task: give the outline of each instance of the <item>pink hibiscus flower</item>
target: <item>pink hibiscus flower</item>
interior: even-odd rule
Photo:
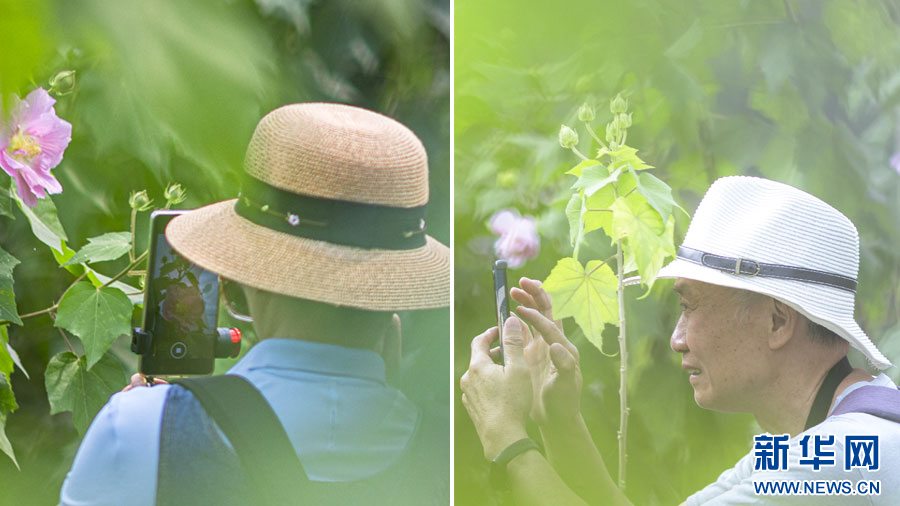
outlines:
[[[494,244],[495,255],[499,258],[507,260],[509,268],[515,268],[520,267],[528,260],[536,257],[539,251],[539,240],[534,219],[530,217],[522,217],[516,210],[500,210],[491,217],[489,224],[492,233],[500,235]]]
[[[0,167],[15,180],[19,195],[24,203],[32,208],[36,205],[37,199],[46,197],[46,194],[57,194],[62,192],[62,187],[59,182],[49,171],[61,162],[65,150],[71,140],[72,125],[58,117],[53,107],[55,101],[44,88],[38,88],[29,93],[25,100],[19,100],[12,110],[10,125],[0,135]]]

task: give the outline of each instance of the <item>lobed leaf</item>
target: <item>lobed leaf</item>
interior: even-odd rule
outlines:
[[[643,284],[651,286],[665,258],[675,255],[674,238],[674,219],[670,217],[665,224],[658,212],[652,207],[644,196],[638,193],[634,193],[625,198],[620,197],[613,203],[612,234],[614,239],[625,239],[623,247],[631,251]]]
[[[667,221],[672,212],[673,206],[677,206],[672,196],[672,190],[667,184],[649,173],[645,172],[638,174],[632,174],[636,177],[637,191],[646,197],[650,205],[660,214],[662,221]]]
[[[81,282],[70,289],[59,305],[55,326],[64,328],[81,338],[84,345],[88,370],[100,360],[116,338],[122,335],[130,335],[131,331],[132,303],[122,291],[114,287],[96,288],[89,283]]]
[[[617,278],[610,266],[600,261],[587,262],[586,269],[575,258],[567,257],[559,260],[542,285],[551,297],[553,313],[557,318],[573,317],[592,344],[602,351],[602,330],[607,322],[618,326]]]
[[[613,151],[608,151],[608,154],[613,157],[614,161],[611,165],[612,170],[632,168],[635,172],[652,168],[654,167],[645,163],[637,155],[637,149],[625,145]]]
[[[586,199],[583,212],[584,234],[596,230],[601,229],[611,235],[612,214],[610,207],[615,199],[615,189],[611,186],[606,186],[595,193]]]
[[[131,247],[131,236],[129,232],[112,232],[87,239],[89,243],[61,265],[69,265],[83,263],[91,263],[118,259],[129,251]]]
[[[589,159],[581,162],[565,173],[573,175],[577,177],[581,177],[584,169],[586,168],[595,166],[600,164],[599,160]]]
[[[84,433],[93,418],[107,401],[110,396],[120,390],[127,380],[120,363],[112,355],[104,354],[92,369],[88,367],[85,356],[79,357],[67,350],[52,357],[45,372],[45,383],[52,414],[69,411],[73,414],[73,423],[80,434]]]
[[[599,190],[617,181],[622,169],[617,169],[610,173],[606,167],[602,166],[596,166],[585,169],[582,175],[572,187],[575,188],[584,189],[585,195],[589,196],[594,194]]]
[[[7,416],[18,408],[13,391],[8,381],[8,377],[6,373],[0,373],[0,451],[3,451],[15,464],[18,469],[18,464],[12,447],[5,433],[5,424]]]

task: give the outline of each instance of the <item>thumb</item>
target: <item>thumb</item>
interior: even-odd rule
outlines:
[[[574,379],[575,372],[577,365],[575,357],[560,343],[553,343],[550,347],[550,357],[553,364],[556,368],[559,376],[561,380],[568,381]]]
[[[506,366],[525,366],[524,349],[523,324],[516,316],[510,316],[505,322],[503,332],[503,353]]]

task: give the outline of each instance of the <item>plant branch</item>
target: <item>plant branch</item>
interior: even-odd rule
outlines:
[[[626,337],[626,323],[624,297],[624,256],[621,238],[617,242],[616,260],[617,258],[618,282],[617,293],[618,299],[619,321],[620,373],[620,386],[619,390],[620,402],[620,421],[618,434],[618,488],[624,492],[626,481],[627,451],[626,452],[627,425],[629,410],[627,402],[627,360]]]
[[[588,158],[580,152],[577,148],[573,146],[573,147],[570,148],[573,152],[583,160],[585,161],[589,159]]]
[[[143,260],[147,255],[147,251],[145,251],[132,262],[128,266],[102,285],[100,288],[104,288],[109,286],[116,281],[117,281],[126,275]]]
[[[86,276],[87,272],[86,268],[85,271],[74,280],[64,291],[60,296],[55,304],[47,308],[37,311],[23,315],[20,315],[20,319],[24,319],[36,316],[43,314],[48,313],[58,308],[60,302],[71,289],[73,287]]]
[[[68,347],[73,354],[77,356],[77,354],[74,349],[67,337],[63,329],[61,328],[57,328],[60,332]]]
[[[609,149],[608,148],[604,142],[598,137],[594,131],[587,122],[585,124],[589,132],[595,141],[599,143],[602,148],[607,149]]]
[[[610,209],[602,209],[586,208],[585,212],[614,212]]]
[[[593,268],[586,274],[586,276],[590,276],[591,275],[601,267],[606,264],[611,260],[617,257],[614,255],[610,257],[609,257]]]
[[[131,214],[130,226],[131,236],[131,247],[129,253],[129,257],[131,262],[135,262],[135,242],[136,222],[136,218],[137,210],[132,207]]]

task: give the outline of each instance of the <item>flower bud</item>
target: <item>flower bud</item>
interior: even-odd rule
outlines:
[[[142,190],[139,192],[132,192],[129,198],[129,204],[132,209],[139,211],[144,211],[149,210],[152,206],[152,201],[149,197],[146,190]]]
[[[613,150],[612,146],[616,139],[616,133],[614,125],[615,121],[614,121],[607,124],[606,129],[606,140],[609,145],[610,143],[610,149]]]
[[[632,114],[631,113],[627,114],[618,114],[618,124],[621,129],[625,129],[629,128],[632,124]]]
[[[174,205],[178,204],[182,202],[186,199],[186,192],[181,185],[177,183],[173,183],[168,186],[165,190],[164,195],[169,205]]]
[[[585,103],[578,109],[578,119],[583,122],[588,123],[595,119],[595,112],[593,108],[589,104]]]
[[[627,109],[627,100],[623,99],[620,94],[616,94],[618,95],[611,101],[610,109],[613,114],[618,114],[625,113]]]
[[[50,91],[60,96],[67,95],[73,92],[75,85],[75,70],[66,70],[58,73],[49,81]]]
[[[562,147],[567,149],[571,149],[577,145],[579,140],[578,135],[575,131],[566,125],[562,125],[559,134],[559,142]]]

